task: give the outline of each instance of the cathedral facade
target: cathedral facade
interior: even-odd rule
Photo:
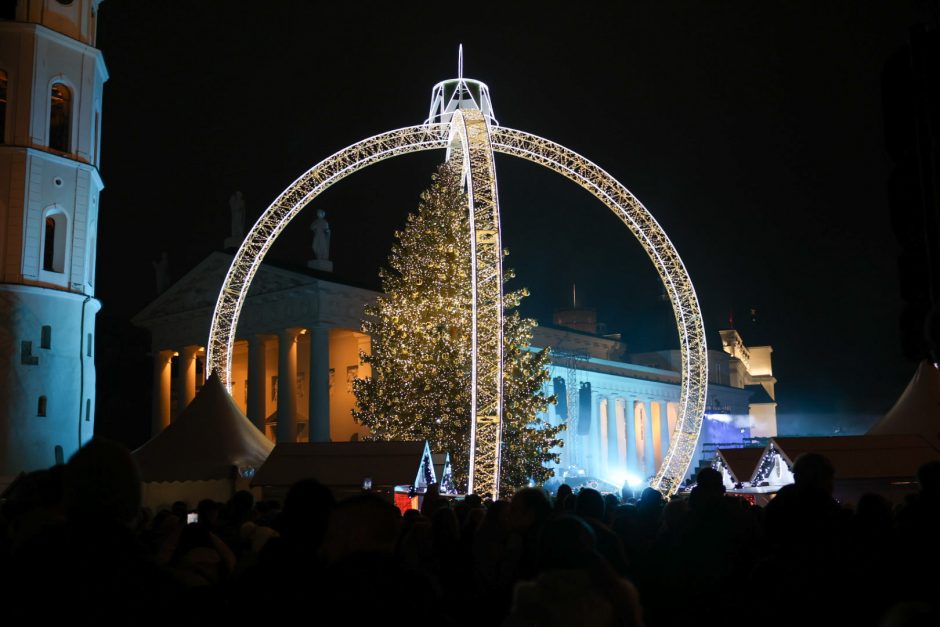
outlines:
[[[249,420],[274,441],[351,441],[367,435],[366,429],[352,420],[354,378],[370,376],[369,366],[360,362],[360,351],[368,353],[371,339],[360,330],[364,309],[379,293],[338,282],[328,271],[261,264],[241,312],[232,359],[232,396]],[[640,482],[657,472],[676,424],[680,390],[679,351],[631,354],[618,338],[597,334],[594,328],[567,326],[562,318],[555,325],[536,327],[532,348],[552,347],[553,358],[544,392],[557,398],[542,418],[554,424],[567,424],[557,476],[594,478],[618,487],[627,479]],[[219,288],[232,261],[230,253],[213,253],[136,316],[134,323],[151,331],[154,364],[152,434],[166,427],[188,405],[205,381],[205,344]],[[747,438],[776,434],[770,347],[750,348],[750,354],[767,354],[759,375],[754,365],[739,358],[747,348],[736,331],[722,331],[722,341],[736,338],[741,344],[709,352],[710,374],[707,411],[697,457],[709,454],[702,447],[739,445]],[[769,386],[769,395],[759,383]]]

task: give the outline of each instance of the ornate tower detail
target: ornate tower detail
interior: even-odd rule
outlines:
[[[108,76],[102,54],[94,47],[99,0],[20,0],[7,6],[0,22],[0,278],[0,382],[0,477],[40,468],[65,460],[94,434],[95,390],[94,344],[95,316],[101,305],[94,297],[98,200],[103,184],[99,174],[102,91]]]

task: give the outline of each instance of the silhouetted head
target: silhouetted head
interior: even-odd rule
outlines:
[[[335,500],[331,490],[313,479],[304,479],[292,485],[285,499],[280,521],[281,533],[289,540],[312,546],[318,546],[322,540]]]
[[[889,530],[893,521],[893,514],[891,502],[881,495],[870,493],[866,493],[860,499],[856,508],[856,522],[860,525],[873,529]]]
[[[64,466],[56,465],[47,469],[39,470],[20,475],[3,493],[3,498],[0,502],[3,517],[12,520],[27,512],[39,509],[52,510],[61,507],[63,494]]]
[[[514,494],[510,503],[509,518],[511,527],[515,529],[528,529],[539,525],[551,514],[551,506],[544,492],[539,488],[523,488]]]
[[[646,487],[642,492],[637,505],[639,509],[644,510],[661,508],[664,500],[662,494],[657,489],[650,487]]]
[[[608,493],[603,495],[605,506],[605,515],[609,516],[621,503],[619,498],[615,494],[611,493]]]
[[[577,496],[575,507],[575,514],[584,518],[592,518],[598,521],[602,521],[604,517],[605,509],[604,499],[598,491],[590,488],[582,488]]]
[[[254,504],[254,497],[251,492],[244,490],[238,490],[233,496],[231,500],[231,514],[238,520],[246,520],[250,517]]]
[[[539,570],[566,569],[580,568],[588,565],[594,556],[594,549],[596,540],[595,533],[587,523],[579,517],[571,515],[563,515],[546,522],[539,536]]]
[[[481,524],[490,527],[498,527],[504,529],[508,529],[509,525],[509,515],[510,503],[504,500],[499,500],[490,503],[486,510]]]
[[[170,512],[180,521],[185,524],[187,517],[188,510],[188,506],[186,502],[181,500],[177,500],[172,504]]]
[[[940,493],[940,461],[931,461],[920,466],[917,471],[917,480],[921,487],[922,492],[927,493],[936,494]]]
[[[555,505],[556,509],[561,509],[563,506],[565,501],[573,492],[571,486],[567,484],[563,483],[559,487],[556,493],[555,498]]]
[[[723,494],[725,490],[721,473],[713,468],[707,467],[700,470],[696,476],[696,481],[697,487],[701,488],[703,491]]]
[[[432,527],[432,533],[435,544],[444,545],[456,543],[459,539],[459,523],[454,511],[448,507],[437,509],[431,519]]]
[[[374,553],[391,554],[394,550],[402,520],[400,509],[370,491],[343,500],[335,506],[330,517],[327,533],[323,544],[324,554],[329,562],[333,562],[347,555],[358,553]]]
[[[75,453],[66,465],[64,487],[66,510],[70,520],[77,521],[106,520],[129,524],[135,520],[141,505],[142,491],[139,470],[129,451],[122,445],[96,437]]]
[[[795,460],[792,469],[795,483],[798,487],[826,493],[831,495],[833,491],[834,468],[828,458],[818,453],[804,453]]]

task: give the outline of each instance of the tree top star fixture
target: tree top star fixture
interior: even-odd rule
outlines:
[[[436,84],[427,122],[375,135],[334,153],[308,170],[283,191],[256,221],[235,255],[220,292],[211,324],[207,358],[208,370],[217,374],[228,389],[231,385],[231,357],[239,315],[253,277],[276,238],[304,206],[336,182],[378,161],[425,150],[446,149],[446,159],[458,159],[462,164],[469,200],[472,258],[473,329],[472,399],[469,490],[498,498],[502,405],[502,250],[496,177],[493,156],[495,152],[516,156],[549,168],[581,186],[610,208],[633,233],[654,264],[672,304],[679,335],[681,358],[681,391],[675,435],[651,486],[670,496],[678,488],[693,457],[703,420],[707,387],[707,349],[703,321],[691,279],[674,246],[648,210],[616,179],[586,158],[558,144],[532,134],[499,126],[494,116],[488,88],[484,83],[462,77],[462,63],[459,77]],[[489,320],[500,320],[500,325],[477,324],[483,312]]]

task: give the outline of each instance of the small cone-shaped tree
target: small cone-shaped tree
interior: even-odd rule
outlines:
[[[459,490],[466,487],[469,465],[471,378],[471,255],[467,196],[462,190],[460,164],[448,162],[440,166],[429,189],[422,194],[417,214],[409,214],[404,230],[397,233],[389,259],[389,268],[380,271],[384,294],[368,310],[363,329],[372,339],[371,354],[362,357],[372,368],[371,377],[354,381],[358,407],[352,412],[357,421],[370,429],[373,440],[429,440],[434,451],[451,453],[455,483]],[[564,426],[553,426],[536,417],[552,400],[541,392],[548,375],[549,352],[528,350],[535,321],[521,318],[515,309],[526,294],[525,289],[504,294],[504,407],[501,467],[501,493],[509,493],[533,480],[541,484],[553,474],[544,464],[559,461],[554,449],[562,445],[559,435]],[[511,272],[505,271],[504,279],[511,278]]]

